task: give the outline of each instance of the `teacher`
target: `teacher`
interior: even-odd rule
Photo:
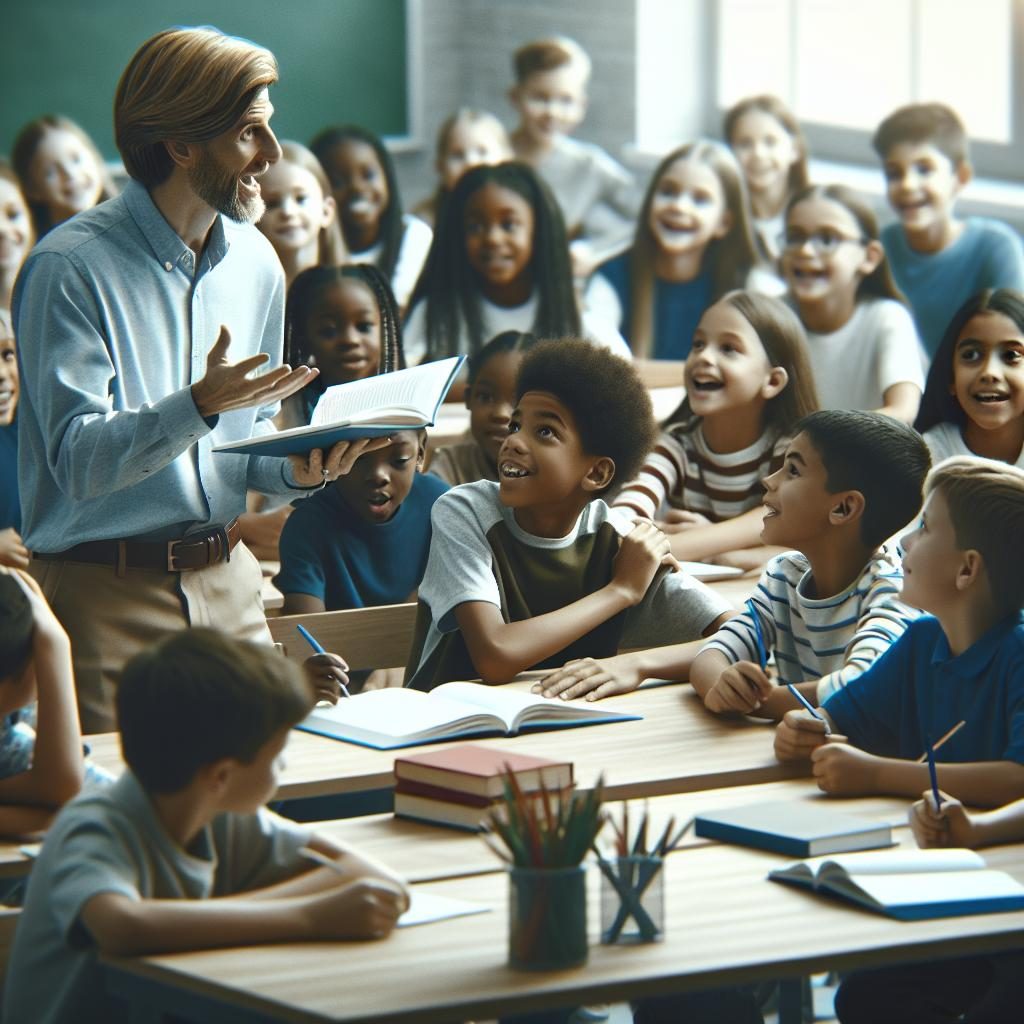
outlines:
[[[261,568],[238,537],[246,490],[299,495],[348,470],[360,453],[381,443],[361,441],[284,460],[212,453],[213,445],[270,432],[279,401],[313,380],[316,370],[281,366],[285,277],[272,247],[253,225],[264,212],[258,179],[280,155],[267,88],[278,79],[274,55],[247,41],[205,28],[167,30],[144,42],[121,77],[114,104],[115,135],[130,182],[122,194],[54,228],[29,256],[16,285],[12,310],[22,369],[19,466],[24,542],[32,553],[31,570],[71,638],[83,729],[88,732],[114,729],[113,692],[124,661],[165,633],[191,625],[211,625],[242,638],[270,643],[260,596]]]

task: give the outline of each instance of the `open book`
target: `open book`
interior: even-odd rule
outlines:
[[[212,450],[218,452],[275,456],[305,453],[315,448],[328,448],[338,441],[363,437],[385,436],[395,431],[421,428],[433,425],[439,408],[465,360],[463,355],[327,388],[315,406],[310,424],[252,438],[214,446]]]
[[[555,728],[636,719],[643,716],[600,709],[585,701],[564,701],[477,683],[451,682],[426,692],[402,688],[388,688],[359,694],[326,708],[315,708],[298,728],[377,749],[389,749],[474,735],[494,733],[512,735],[527,729]]]
[[[1007,873],[988,869],[983,858],[973,851],[962,849],[876,851],[832,857],[817,864],[802,862],[771,871],[768,879],[808,887],[820,892],[838,896],[894,918],[907,921],[1001,911],[1024,910],[1024,887]]]

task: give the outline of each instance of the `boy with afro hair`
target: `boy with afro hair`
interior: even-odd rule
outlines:
[[[609,351],[573,339],[541,342],[525,356],[519,375],[509,435],[498,454],[498,482],[482,481],[453,488],[434,504],[432,544],[419,598],[416,634],[406,674],[406,685],[426,691],[446,681],[479,677],[488,684],[506,683],[528,668],[557,666],[574,658],[610,656],[620,647],[640,647],[693,640],[713,632],[729,613],[727,602],[679,570],[665,536],[649,521],[635,521],[602,500],[617,478],[630,479],[657,438],[649,395],[632,365]]]

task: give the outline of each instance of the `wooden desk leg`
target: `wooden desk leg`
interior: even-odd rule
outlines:
[[[780,980],[779,986],[779,1003],[778,1024],[803,1024],[803,992],[806,979],[799,977]]]

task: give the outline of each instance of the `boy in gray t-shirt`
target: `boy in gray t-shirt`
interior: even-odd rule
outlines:
[[[300,673],[276,652],[229,639],[211,630],[193,629],[173,635],[131,661],[124,670],[116,699],[127,771],[111,788],[74,799],[57,817],[34,866],[7,973],[3,1009],[4,1020],[40,1023],[128,1019],[126,1007],[106,992],[98,958],[101,953],[131,955],[292,940],[383,937],[409,903],[404,885],[389,871],[261,807],[276,789],[278,765],[291,727],[308,713],[314,697]],[[338,870],[311,865],[303,846],[335,860]],[[246,892],[252,899],[212,899]]]
[[[426,691],[449,680],[479,677],[489,683],[505,683],[527,668],[557,665],[583,656],[606,657],[622,646],[647,646],[696,640],[713,632],[731,613],[726,601],[679,570],[664,535],[648,521],[634,522],[599,499],[618,477],[629,480],[655,441],[657,432],[647,391],[632,365],[607,351],[574,339],[541,343],[525,356],[519,375],[510,433],[498,455],[499,481],[456,486],[434,504],[431,550],[420,591],[416,634],[406,674],[407,685]]]

